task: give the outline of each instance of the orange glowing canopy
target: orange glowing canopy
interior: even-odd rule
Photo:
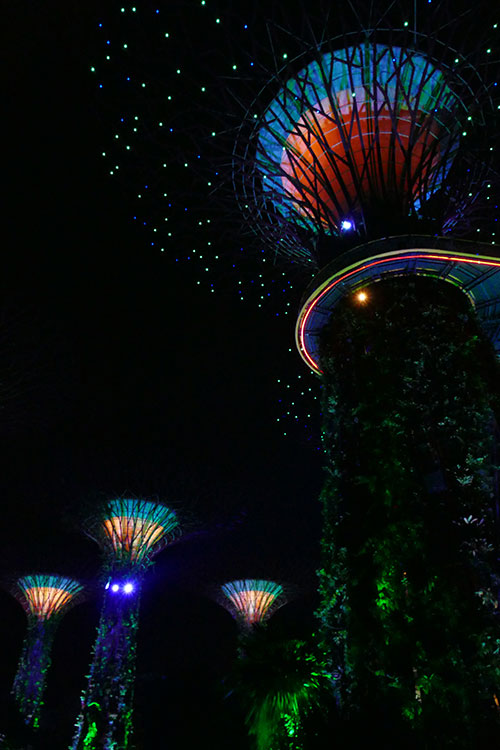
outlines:
[[[61,613],[70,603],[74,603],[75,598],[82,592],[83,588],[78,582],[62,576],[36,574],[20,578],[17,582],[18,597],[28,614],[34,615],[37,619],[46,620]]]
[[[166,541],[179,532],[179,524],[176,512],[158,502],[139,499],[120,498],[109,502],[105,508],[105,513],[89,530],[89,534],[99,542],[113,563],[139,565],[147,561]]]
[[[314,113],[307,112],[298,120],[283,149],[281,164],[283,189],[304,216],[318,220],[327,228],[332,216],[338,226],[342,217],[349,217],[357,203],[364,203],[372,194],[405,195],[417,200],[422,187],[418,179],[432,173],[440,159],[440,126],[432,119],[414,135],[413,116],[406,107],[399,107],[396,121],[387,104],[375,109],[366,99],[357,109],[354,119],[351,92],[339,92],[339,99],[347,102],[334,113],[329,98],[322,100]]]
[[[277,607],[285,603],[283,588],[280,584],[271,581],[251,579],[244,579],[226,583],[222,587],[222,591],[226,599],[226,605],[235,617],[249,627],[267,619]]]
[[[403,211],[417,210],[441,185],[453,161],[466,112],[460,98],[449,87],[450,75],[414,50],[368,43],[323,54],[290,79],[281,78],[282,87],[257,125],[258,139],[255,163],[261,178],[264,192],[282,215],[309,227],[332,233],[338,232],[343,220],[356,220],[370,202],[380,200],[399,201]]]
[[[129,552],[132,559],[137,558],[142,548],[150,549],[164,536],[164,526],[151,520],[142,518],[133,518],[125,516],[116,516],[111,518],[104,520],[103,525],[104,530],[115,550],[123,550]]]

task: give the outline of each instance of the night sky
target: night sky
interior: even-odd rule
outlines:
[[[238,576],[274,577],[297,585],[297,600],[275,615],[275,626],[297,634],[307,629],[314,606],[315,570],[318,566],[320,461],[316,444],[298,430],[291,440],[279,425],[281,391],[276,379],[293,380],[306,369],[287,350],[293,346],[293,319],[268,315],[251,303],[243,304],[227,290],[211,295],[208,285],[196,285],[191,268],[159,253],[133,221],[132,189],[108,176],[98,155],[110,141],[110,123],[100,106],[96,84],[88,69],[98,50],[98,3],[22,3],[4,7],[2,24],[7,33],[7,91],[4,97],[4,183],[7,193],[0,287],[0,389],[2,465],[0,476],[2,511],[0,558],[4,580],[18,573],[45,571],[73,575],[94,586],[99,567],[99,549],[79,531],[79,522],[100,494],[156,496],[177,507],[186,527],[185,540],[160,554],[144,585],[140,629],[135,724],[139,746],[154,747],[160,737],[169,736],[168,748],[185,748],[204,738],[204,747],[244,747],[237,710],[222,701],[223,682],[236,652],[236,625],[228,613],[203,594],[209,585]],[[41,734],[34,747],[63,748],[70,741],[99,614],[99,591],[63,618],[55,643]],[[9,693],[26,627],[25,614],[10,594],[0,591],[2,640],[0,726],[18,748],[24,738]],[[180,226],[175,241],[190,246],[190,226]]]
[[[106,69],[101,13],[116,39],[123,39],[119,3],[23,0],[2,8],[6,85],[3,98],[4,237],[0,281],[0,494],[3,522],[0,526],[1,617],[0,732],[6,732],[16,750],[28,743],[9,695],[26,628],[24,611],[6,589],[15,574],[47,571],[75,576],[87,584],[90,597],[63,617],[56,639],[40,735],[31,747],[58,750],[70,742],[99,615],[99,549],[81,531],[82,521],[103,496],[157,497],[178,509],[185,530],[184,539],[160,553],[144,584],[139,633],[135,723],[138,748],[246,748],[247,742],[237,704],[223,698],[237,647],[237,626],[228,613],[205,594],[215,583],[242,577],[272,578],[294,584],[295,599],[276,613],[269,626],[300,637],[314,628],[316,570],[319,566],[321,462],[319,401],[299,401],[303,381],[319,395],[319,385],[294,352],[294,327],[301,289],[293,273],[281,284],[281,271],[269,274],[263,306],[255,290],[260,283],[259,248],[241,225],[237,210],[223,191],[210,202],[204,159],[229,163],[235,128],[267,74],[248,62],[255,51],[269,67],[273,59],[263,25],[267,12],[303,33],[299,3],[245,2],[245,15],[234,3],[212,2],[204,17],[197,2],[158,2],[171,33],[171,47],[149,47],[149,24],[137,21],[136,73],[154,81],[150,99],[116,78],[127,72],[115,58]],[[142,129],[129,167],[111,175],[117,146],[114,137],[123,110],[144,114],[147,123],[165,119],[161,131]],[[169,238],[164,227],[152,244],[152,231],[166,211],[155,197],[138,202],[135,196],[147,184],[159,195],[169,189]],[[233,25],[248,18],[249,28],[234,38],[215,23],[230,12]],[[214,241],[210,271],[191,253],[208,239]],[[199,135],[206,130],[227,128],[219,153]],[[190,93],[218,78],[205,103]],[[248,67],[233,71],[228,49]],[[164,158],[170,163],[167,177],[156,167]],[[192,157],[196,168],[183,170],[183,161]],[[339,24],[344,9],[354,14],[347,1],[338,10]],[[300,424],[314,408],[306,430]],[[241,102],[227,91],[239,91]]]

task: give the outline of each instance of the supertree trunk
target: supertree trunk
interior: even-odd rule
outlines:
[[[124,750],[128,747],[132,731],[133,693],[140,593],[144,574],[155,554],[180,532],[176,513],[159,502],[132,498],[119,498],[104,503],[94,516],[88,520],[85,532],[101,546],[104,559],[104,574],[107,578],[103,603],[86,690],[83,696],[81,712],[76,724],[76,732],[72,746],[73,750],[93,749]]]
[[[465,296],[446,283],[416,278],[383,282],[369,288],[365,305],[352,297],[339,306],[322,335],[322,367],[324,371],[324,435],[329,475],[323,494],[324,525],[321,617],[326,647],[339,671],[340,693],[347,711],[366,713],[380,723],[402,721],[418,731],[441,726],[443,746],[466,747],[493,716],[493,704],[500,677],[498,651],[493,614],[496,608],[493,494],[493,383],[497,371],[493,353],[481,334]]]
[[[76,725],[77,729],[72,746],[74,750],[90,750],[100,748],[108,750],[121,750],[128,746],[132,728],[133,699],[138,621],[140,598],[139,586],[136,581],[133,596],[117,594],[108,588],[105,593],[89,676],[87,688],[82,698],[82,710]]]
[[[34,573],[15,579],[10,586],[11,591],[26,612],[28,619],[28,628],[12,690],[24,720],[27,725],[36,730],[39,725],[47,674],[51,663],[51,652],[54,636],[61,616],[83,598],[83,587],[78,581],[59,575],[40,573]]]
[[[43,695],[45,688],[47,673],[51,663],[51,650],[57,624],[52,621],[41,620],[31,616],[12,690],[24,719],[25,723],[36,729],[39,725],[41,711],[43,704]]]

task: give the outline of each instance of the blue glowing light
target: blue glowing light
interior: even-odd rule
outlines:
[[[341,225],[341,229],[344,231],[348,231],[352,229],[353,229],[353,222],[349,220],[342,220]]]
[[[108,582],[105,587],[106,589],[111,588],[112,593],[117,593],[119,592],[128,595],[132,594],[135,590],[136,586],[134,582],[128,581],[124,582],[122,581],[120,582],[115,582],[111,584]]]

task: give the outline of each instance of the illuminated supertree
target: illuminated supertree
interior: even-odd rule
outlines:
[[[39,724],[47,673],[51,663],[51,649],[56,630],[62,615],[82,598],[83,588],[81,584],[72,579],[58,575],[34,574],[18,578],[13,586],[12,592],[24,609],[28,618],[28,629],[12,690],[26,724],[36,729]]]
[[[372,1],[321,6],[284,8],[281,23],[273,21],[274,5],[257,17],[232,19],[206,10],[207,24],[196,38],[209,37],[201,67],[191,48],[169,77],[174,111],[194,111],[195,87],[174,87],[175,72],[185,81],[197,66],[208,79],[211,60],[220,73],[219,98],[230,88],[233,100],[220,109],[224,122],[216,126],[200,102],[199,130],[226,146],[231,137],[232,186],[247,226],[256,235],[263,264],[303,272],[306,290],[299,308],[295,342],[306,365],[322,379],[323,435],[328,476],[322,496],[324,519],[320,581],[322,638],[344,715],[370,717],[369,730],[402,724],[437,738],[438,746],[471,746],[474,736],[491,724],[500,681],[495,615],[498,610],[498,509],[495,464],[498,404],[497,365],[493,350],[500,351],[500,260],[495,243],[499,122],[497,10],[486,3],[438,2],[388,3]],[[186,168],[200,157],[201,148],[186,155],[184,127],[175,141]],[[117,140],[122,147],[139,127],[126,116]],[[153,221],[154,241],[166,250],[172,234]],[[219,187],[225,164],[218,163],[207,182],[211,191]],[[200,256],[207,271],[214,237],[210,237]],[[263,54],[241,59],[245,44]],[[199,103],[210,87],[198,77]],[[228,38],[235,52],[216,57]],[[149,82],[135,74],[135,86],[147,90]],[[158,22],[166,46],[173,36]],[[242,100],[246,114],[234,125]],[[204,216],[199,244],[208,235]],[[169,132],[175,140],[175,114]]]
[[[282,584],[271,581],[256,579],[241,579],[225,583],[220,588],[219,602],[228,610],[245,630],[264,622],[279,608],[287,602]]]
[[[259,627],[268,620],[277,609],[286,604],[289,598],[290,587],[272,581],[257,579],[240,579],[225,583],[219,587],[216,599],[230,612],[240,625],[240,646],[237,660],[229,680],[230,692],[235,692],[245,710],[245,720],[251,740],[258,750],[285,748],[289,750],[302,750],[304,737],[303,722],[314,715],[317,723],[328,701],[330,691],[330,677],[323,659],[311,644],[297,638],[286,637],[278,630],[274,633],[268,629]]]
[[[151,565],[153,556],[179,533],[179,521],[176,512],[156,501],[120,498],[109,502],[86,525],[86,533],[99,544],[104,560],[105,591],[86,691],[82,698],[82,707],[73,744],[74,749],[106,748],[110,749],[127,748],[132,730],[133,693],[138,620],[141,586],[146,569]]]
[[[278,70],[250,108],[234,151],[234,181],[241,207],[260,237],[287,261],[319,270],[302,299],[296,330],[297,347],[304,361],[323,379],[323,435],[329,472],[324,491],[323,569],[320,574],[321,616],[324,644],[337,675],[337,693],[347,713],[370,715],[379,725],[405,722],[418,731],[433,731],[439,723],[442,743],[466,743],[493,720],[500,673],[494,615],[498,605],[495,545],[498,541],[495,463],[498,401],[497,368],[493,348],[499,350],[500,259],[493,246],[451,238],[469,232],[482,208],[485,218],[495,176],[491,167],[497,121],[493,66],[488,65],[491,48],[470,55],[438,37],[437,28],[422,32],[407,23],[401,28],[371,27],[304,46],[304,53]]]
[[[391,229],[428,228],[445,233],[467,221],[467,209],[473,204],[482,185],[485,164],[472,162],[468,136],[483,119],[485,105],[490,107],[488,85],[467,58],[436,39],[413,31],[377,29],[367,29],[325,42],[280,70],[273,78],[268,89],[273,98],[249,134],[245,127],[235,154],[237,161],[242,151],[243,182],[241,190],[243,200],[272,215],[267,219],[260,213],[257,219],[260,229],[284,217],[283,226],[310,228],[315,235],[337,236],[347,232],[371,239],[379,233],[391,209],[390,224]],[[455,174],[448,180],[450,169],[459,170],[467,185],[457,184]],[[309,248],[297,262],[315,260]],[[329,255],[336,254],[330,242]]]

